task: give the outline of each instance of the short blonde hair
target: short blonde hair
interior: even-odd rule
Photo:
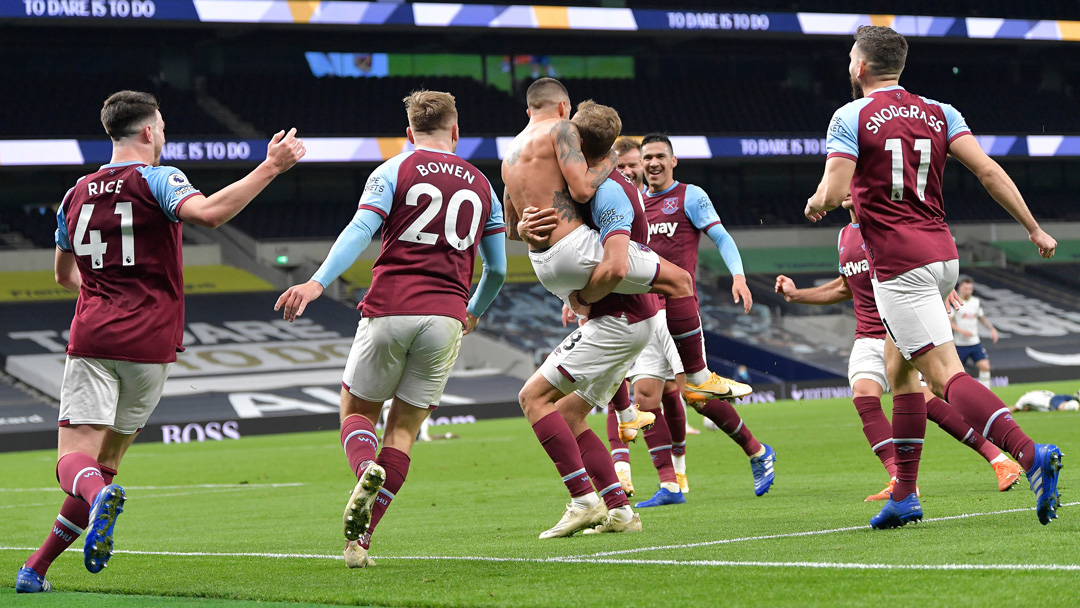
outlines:
[[[641,150],[641,145],[638,139],[628,136],[622,136],[616,140],[613,147],[618,155],[622,155],[632,150]]]
[[[414,132],[427,133],[449,129],[457,120],[457,112],[454,96],[447,92],[431,91],[420,89],[413,92],[403,99],[408,117],[409,124]]]
[[[582,153],[589,159],[599,159],[606,155],[621,132],[622,126],[621,120],[618,114],[613,108],[599,104],[590,99],[579,103],[572,121],[578,128],[581,139],[581,145]]]

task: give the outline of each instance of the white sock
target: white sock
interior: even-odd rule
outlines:
[[[638,412],[636,405],[633,405],[624,410],[615,412],[620,423],[629,423],[636,420]]]
[[[629,475],[631,470],[630,463],[623,461],[615,461],[614,464],[615,471],[618,473],[625,473]]]
[[[580,508],[590,509],[596,506],[601,501],[594,491],[590,493],[577,497],[572,497],[572,504]]]
[[[1008,456],[1003,452],[989,462],[992,465],[1009,460]]]
[[[766,449],[763,443],[762,446],[751,458],[758,458],[762,456],[766,453]]]
[[[628,504],[609,510],[609,513],[613,519],[623,523],[628,522],[633,518],[633,512]]]
[[[673,455],[672,458],[675,472],[678,473],[685,474],[686,472],[685,454],[681,455]]]
[[[673,493],[677,493],[682,492],[678,484],[674,482],[662,482],[660,485],[662,489],[666,490]]]
[[[707,368],[696,372],[686,372],[686,383],[698,385],[705,383],[710,377],[710,372]]]
[[[990,388],[991,373],[988,371],[979,371],[978,381],[987,388]]]

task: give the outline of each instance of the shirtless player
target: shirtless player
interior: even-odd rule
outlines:
[[[544,78],[532,83],[527,92],[529,124],[513,141],[502,165],[502,176],[505,184],[504,211],[510,238],[519,238],[515,225],[528,207],[550,215],[554,225],[547,239],[527,241],[534,270],[543,285],[573,308],[585,308],[607,293],[627,294],[659,293],[667,297],[667,325],[683,363],[687,377],[686,390],[713,398],[737,398],[753,391],[749,386],[719,376],[707,370],[700,318],[693,280],[686,271],[662,259],[644,245],[631,243],[626,267],[601,266],[604,250],[599,233],[587,226],[575,201],[588,201],[615,167],[617,157],[613,152],[591,169],[581,151],[581,136],[569,117],[571,106],[565,87],[556,79]]]

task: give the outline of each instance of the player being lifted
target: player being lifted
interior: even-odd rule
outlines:
[[[889,475],[890,480],[885,489],[866,498],[867,502],[888,499],[895,487],[896,452],[892,440],[892,428],[881,407],[881,396],[889,387],[884,358],[886,332],[879,315],[873,293],[866,253],[852,203],[849,197],[842,205],[850,211],[852,223],[842,228],[838,237],[839,277],[819,287],[798,289],[792,279],[783,275],[777,276],[775,290],[789,302],[824,305],[853,300],[857,324],[855,340],[849,357],[848,374],[854,403],[863,425],[864,434]],[[992,467],[997,478],[999,491],[1008,491],[1018,480],[1021,468],[970,426],[956,410],[923,387],[928,418],[957,440],[978,452]]]
[[[741,257],[737,245],[723,226],[709,197],[700,187],[675,181],[674,170],[678,163],[670,139],[664,135],[655,133],[644,136],[641,143],[642,164],[648,188],[643,198],[650,227],[650,245],[660,256],[686,271],[695,278],[702,232],[715,244],[733,278],[732,295],[735,303],[742,303],[745,314],[752,308],[752,296],[746,284]],[[709,398],[688,385],[686,390],[687,402],[730,436],[749,456],[756,496],[764,495],[773,483],[775,454],[771,447],[758,441],[746,426],[729,400]],[[685,412],[681,401],[658,381],[646,382],[644,394],[655,401],[663,390],[664,412],[673,411],[678,418],[667,425],[657,425],[646,433],[646,441],[653,434],[650,453],[664,461],[663,446],[670,442],[674,468],[682,491],[689,490],[685,475]],[[670,377],[669,368],[678,368],[680,363],[664,356],[662,346],[652,344],[635,364],[632,373],[657,379]],[[662,486],[653,499],[660,505],[673,498]],[[666,315],[672,315],[672,298],[666,299]],[[684,349],[679,349],[678,354],[686,364]],[[635,397],[640,384],[635,384]],[[670,431],[670,436],[663,430],[664,426]]]
[[[965,305],[959,309],[952,312],[950,321],[953,330],[957,353],[962,364],[966,364],[969,359],[975,364],[979,372],[979,382],[989,389],[991,376],[989,358],[979,336],[978,327],[980,323],[989,329],[992,342],[996,344],[998,340],[997,330],[987,318],[983,310],[981,298],[973,295],[974,281],[969,277],[965,276],[960,278],[956,291]]]
[[[424,419],[438,404],[459,351],[462,335],[472,331],[501,288],[506,270],[504,227],[499,202],[484,174],[454,154],[459,138],[455,100],[449,93],[419,90],[404,99],[408,120],[407,137],[416,150],[399,154],[378,167],[368,179],[356,213],[310,281],[290,288],[279,297],[274,310],[284,309],[284,317],[291,322],[359,257],[381,226],[383,245],[374,265],[371,287],[358,307],[362,315],[344,373],[341,397],[341,440],[348,462],[358,481],[343,513],[346,566],[356,568],[375,565],[368,553],[372,532],[408,476],[411,447]],[[385,400],[393,399],[384,430],[381,452],[374,428]],[[483,260],[483,272],[474,295],[469,296],[477,248]]]
[[[125,502],[125,491],[113,482],[122,458],[158,404],[171,363],[183,349],[184,315],[181,221],[214,228],[233,218],[278,175],[292,167],[305,153],[303,141],[295,138],[295,129],[275,134],[268,146],[266,160],[244,178],[208,197],[202,195],[179,169],[159,165],[165,126],[156,98],[144,92],[119,91],[105,100],[100,116],[113,148],[110,163],[83,177],[66,193],[57,214],[55,277],[60,285],[79,294],[71,327],[60,400],[57,479],[67,495],[48,538],[16,575],[17,593],[49,591],[45,575],[52,562],[84,532],[84,564],[91,573],[101,572],[112,555],[114,526]]]
[[[942,184],[946,156],[952,154],[976,175],[994,199],[1027,229],[1030,239],[1043,257],[1050,258],[1058,245],[1035,221],[1016,187],[1002,168],[982,151],[959,112],[951,106],[909,93],[897,83],[905,64],[908,46],[904,37],[887,27],[861,26],[850,53],[849,75],[855,100],[834,113],[827,135],[828,156],[822,182],[803,210],[807,218],[816,222],[851,194],[867,251],[875,299],[886,331],[886,367],[894,394],[892,436],[896,451],[896,481],[893,496],[870,522],[874,528],[893,528],[922,518],[922,509],[916,493],[917,472],[925,433],[927,408],[917,372],[921,372],[932,392],[957,408],[965,420],[995,444],[1011,454],[1025,470],[1036,499],[1036,515],[1044,526],[1056,517],[1059,496],[1056,488],[1062,452],[1054,444],[1036,444],[1022,431],[998,396],[965,373],[955,349],[948,315],[942,302],[955,285],[958,273],[958,253],[945,219]]]
[[[619,271],[608,272],[605,268],[626,269],[630,250],[639,246],[634,241],[648,240],[648,228],[640,195],[631,181],[612,170],[586,208],[588,226],[600,231],[604,253],[585,289],[598,295],[592,306],[575,305],[575,312],[588,320],[562,343],[526,383],[519,396],[521,405],[537,436],[562,477],[572,499],[558,524],[541,534],[541,538],[569,536],[585,528],[587,533],[641,531],[640,519],[632,512],[604,444],[590,428],[585,418],[592,408],[606,405],[624,381],[625,373],[657,330],[655,297],[646,294],[622,295],[611,291],[620,282]],[[588,101],[581,103],[573,120],[581,132],[581,148],[590,166],[602,163],[622,125],[614,109]],[[539,218],[534,222],[527,218],[517,225],[526,241],[544,240],[556,225]],[[591,489],[595,487],[603,501]]]
[[[615,153],[609,150],[597,165],[590,167],[581,152],[581,137],[569,117],[571,106],[565,87],[555,79],[543,78],[530,85],[527,94],[529,124],[512,142],[502,163],[502,174],[506,187],[504,203],[512,239],[518,222],[526,209],[541,212],[555,223],[547,239],[529,242],[531,264],[542,284],[566,303],[586,307],[600,298],[598,289],[586,286],[595,271],[605,274],[597,284],[612,282],[618,294],[663,293],[668,299],[667,324],[674,338],[687,374],[687,388],[696,393],[718,398],[732,398],[751,393],[750,387],[711,373],[705,363],[703,339],[692,277],[685,271],[660,258],[646,247],[629,247],[627,267],[623,269],[599,265],[604,253],[604,244],[598,233],[586,225],[575,203],[588,201],[615,167]],[[621,422],[642,428],[649,417],[638,416],[630,409]]]

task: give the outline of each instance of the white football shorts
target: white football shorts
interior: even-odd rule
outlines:
[[[604,316],[590,320],[571,334],[549,355],[540,368],[540,372],[549,383],[566,395],[576,393],[593,407],[602,408],[606,407],[623,381],[629,368],[655,334],[656,317],[632,324],[628,323],[625,317]]]
[[[885,340],[876,338],[860,337],[855,340],[849,358],[848,372],[849,384],[853,389],[857,381],[863,379],[869,379],[879,384],[884,392],[888,392],[890,388],[887,376],[884,358]]]
[[[886,329],[903,356],[909,360],[933,348],[953,341],[953,333],[949,317],[943,301],[954,287],[958,277],[959,261],[954,259],[930,264],[910,270],[885,281],[879,281],[872,276],[872,283],[879,312]]]
[[[80,425],[103,425],[118,433],[131,435],[142,429],[159,402],[168,375],[169,363],[138,363],[118,360],[67,356],[61,390],[59,417],[59,426]]]
[[[535,273],[545,288],[566,303],[569,294],[586,286],[595,267],[603,258],[604,249],[599,232],[583,224],[549,248],[542,251],[530,251],[529,256]],[[659,256],[646,246],[632,241],[629,247],[629,269],[625,277],[614,289],[615,294],[643,294],[649,292],[659,273]]]
[[[666,309],[660,309],[658,313],[654,318],[656,327],[654,335],[628,371],[627,377],[632,384],[643,378],[652,378],[664,381],[675,381],[675,375],[684,372],[683,366],[674,342],[668,330],[666,323]]]
[[[432,315],[367,317],[360,320],[343,375],[343,386],[354,396],[367,401],[380,402],[395,396],[413,406],[426,409],[438,405],[459,352],[463,327],[461,322],[451,317]]]

